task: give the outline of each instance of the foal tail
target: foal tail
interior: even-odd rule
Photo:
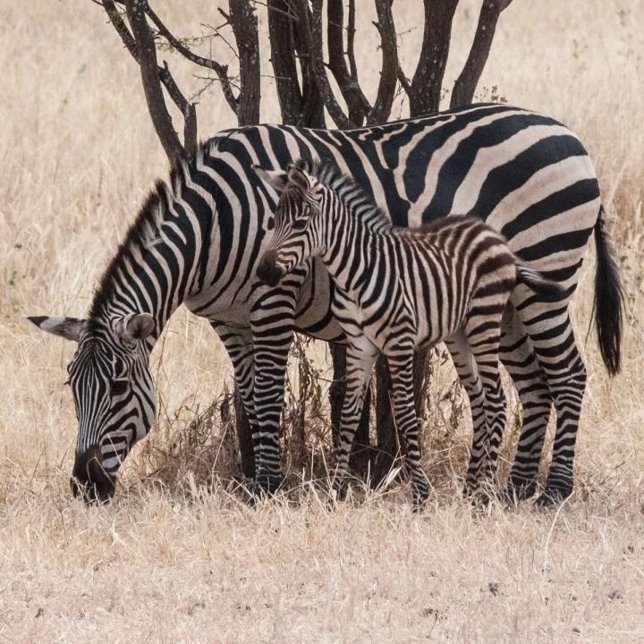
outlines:
[[[562,298],[567,295],[567,290],[558,283],[545,277],[541,272],[529,266],[517,257],[515,257],[517,272],[517,281],[524,284],[543,297],[548,301],[555,301]]]

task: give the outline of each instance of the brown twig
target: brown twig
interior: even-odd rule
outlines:
[[[156,131],[168,158],[172,161],[185,155],[185,151],[172,124],[172,120],[165,104],[160,78],[159,67],[157,63],[155,41],[147,23],[145,11],[147,3],[136,0],[126,0],[126,11],[136,45],[136,58],[139,64],[144,91],[150,115]]]

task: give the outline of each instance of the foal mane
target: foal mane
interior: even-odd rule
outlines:
[[[391,220],[384,211],[377,205],[373,199],[351,175],[343,173],[335,164],[325,161],[303,159],[294,163],[295,166],[314,177],[323,185],[334,192],[347,208],[350,213],[371,226],[388,227],[392,226]]]

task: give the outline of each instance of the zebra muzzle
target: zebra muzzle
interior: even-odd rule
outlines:
[[[258,266],[256,273],[258,278],[263,282],[271,286],[276,286],[284,275],[284,271],[276,264],[277,254],[273,251],[268,251],[263,256]]]
[[[99,448],[91,448],[81,454],[77,454],[70,483],[72,492],[75,497],[81,496],[87,504],[105,503],[113,497],[115,490],[115,478],[104,469],[102,465],[103,458]]]

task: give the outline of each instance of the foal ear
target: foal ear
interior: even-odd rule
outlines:
[[[86,321],[82,319],[58,316],[30,316],[27,319],[44,331],[70,340],[78,342],[81,332],[85,326]]]
[[[279,195],[284,189],[288,180],[288,176],[287,173],[281,170],[267,170],[257,165],[252,165],[253,169],[261,180],[262,179],[265,183],[273,188]]]
[[[118,333],[121,338],[127,341],[135,341],[143,339],[152,334],[156,326],[153,316],[147,313],[142,313],[129,316],[119,324],[119,328]]]
[[[305,193],[307,193],[311,187],[311,182],[308,173],[300,166],[296,164],[289,164],[287,173],[288,181],[296,185]]]

